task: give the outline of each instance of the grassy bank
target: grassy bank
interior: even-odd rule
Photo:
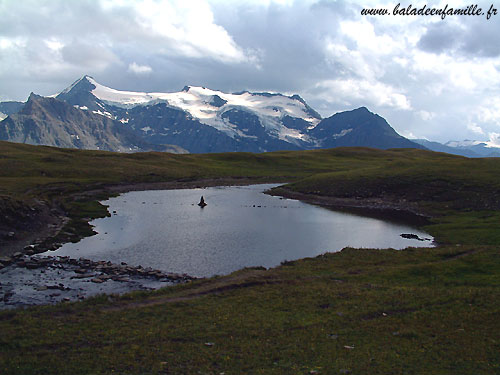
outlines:
[[[500,374],[500,346],[498,325],[500,292],[500,162],[496,159],[471,159],[419,150],[399,150],[343,149],[255,154],[176,155],[153,153],[125,155],[90,151],[65,150],[0,143],[0,194],[17,204],[37,198],[60,205],[63,211],[75,220],[98,214],[102,208],[92,203],[95,198],[113,194],[110,186],[134,183],[172,182],[179,184],[221,179],[252,181],[290,181],[282,193],[298,193],[343,203],[362,202],[414,209],[433,217],[426,229],[446,246],[430,249],[385,250],[349,249],[315,258],[285,263],[274,270],[246,269],[227,276],[203,280],[151,293],[136,293],[121,297],[100,297],[83,302],[0,312],[0,374],[9,374],[307,374]]]
[[[500,372],[498,326],[499,307],[500,265],[498,249],[489,247],[454,247],[397,251],[347,249],[338,253],[292,262],[271,270],[246,269],[225,277],[199,281],[183,286],[117,298],[100,298],[76,304],[0,313],[0,365],[3,374],[150,374],[312,374],[494,374]]]

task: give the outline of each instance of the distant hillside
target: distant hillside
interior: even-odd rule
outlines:
[[[487,145],[486,142],[476,141],[450,141],[445,144],[442,144],[438,142],[434,142],[423,139],[413,139],[413,141],[424,146],[433,151],[441,152],[475,158],[478,157],[500,157],[500,148],[492,147]]]

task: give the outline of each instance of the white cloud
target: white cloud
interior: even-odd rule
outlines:
[[[485,134],[482,128],[475,123],[473,122],[472,122],[467,125],[467,129],[468,129],[475,133],[480,135],[484,135]]]
[[[64,47],[64,43],[56,39],[50,39],[48,40],[44,40],[45,43],[48,48],[53,51],[59,51]]]
[[[194,58],[201,58],[210,57],[226,63],[243,62],[250,60],[243,50],[239,47],[223,27],[215,23],[213,13],[209,3],[202,0],[176,0],[166,1],[143,0],[139,1],[121,2],[121,7],[129,8],[135,16],[135,22],[145,36],[153,39],[157,37],[162,46],[160,50],[164,53],[171,53]]]
[[[489,140],[490,141],[486,142],[488,146],[493,147],[500,147],[500,134],[495,132],[490,132],[489,134],[488,132]]]
[[[424,110],[420,110],[419,112],[418,110],[418,114],[424,121],[428,121],[433,119],[436,115],[435,113],[426,111]]]
[[[318,83],[315,88],[319,95],[333,102],[342,103],[348,106],[363,103],[369,106],[389,107],[398,110],[411,110],[411,105],[408,99],[403,93],[399,92],[394,88],[379,82],[371,82],[364,80],[358,80],[350,79],[340,80],[329,80]]]
[[[500,125],[500,97],[490,97],[485,99],[484,99],[480,106],[476,110],[478,121],[484,123],[491,124]]]
[[[140,65],[135,62],[129,64],[128,69],[129,72],[140,75],[148,74],[152,73],[153,69],[150,66],[146,65]]]

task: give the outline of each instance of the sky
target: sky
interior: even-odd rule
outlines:
[[[121,90],[155,92],[179,92],[185,85],[202,86],[227,92],[248,91],[280,92],[289,95],[298,94],[324,117],[363,106],[383,117],[403,136],[442,142],[467,139],[486,141],[500,147],[500,10],[488,19],[488,10],[500,5],[488,2],[474,4],[485,14],[434,16],[393,14],[398,1],[268,0],[228,1],[224,0],[0,0],[0,101],[13,100],[25,101],[32,91],[40,95],[50,95],[61,91],[86,73],[103,85]],[[464,9],[472,3],[450,0],[400,3],[399,9],[415,8]],[[390,15],[363,15],[364,8],[389,10]]]

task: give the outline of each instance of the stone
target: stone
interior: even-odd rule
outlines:
[[[206,205],[207,207],[207,205],[204,200],[204,198],[202,195],[200,201],[198,204],[198,206],[201,206],[199,207],[204,208]]]
[[[102,283],[105,281],[100,278],[94,278],[90,280],[92,281],[90,282],[97,283]]]
[[[18,258],[23,256],[24,254],[20,252],[16,252],[12,255],[14,258]]]
[[[90,278],[96,276],[92,273],[86,273],[84,274],[79,274],[75,276],[72,276],[71,279],[77,279]]]
[[[415,239],[420,241],[424,241],[424,239],[421,239],[419,236],[415,234],[410,234],[404,233],[400,235],[402,238],[409,239]]]
[[[12,263],[13,259],[10,257],[0,257],[0,262],[4,264],[8,264]]]

